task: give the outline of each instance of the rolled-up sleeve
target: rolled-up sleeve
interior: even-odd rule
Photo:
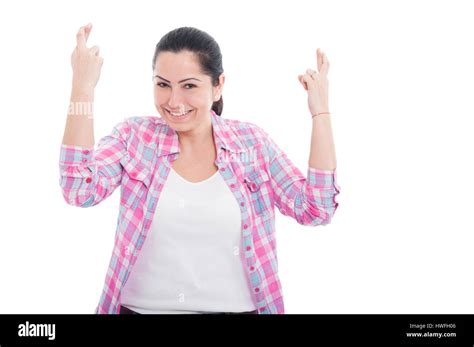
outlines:
[[[96,205],[111,195],[116,188],[120,185],[123,168],[121,164],[122,158],[127,155],[127,137],[129,132],[127,120],[119,123],[115,126],[110,134],[100,139],[98,143],[97,148],[62,144],[60,148],[59,171],[59,182],[65,201],[70,205],[82,207],[88,207]]]
[[[329,224],[338,206],[336,197],[340,192],[340,188],[337,182],[337,176],[336,169],[332,170],[326,170],[308,167],[306,176],[297,168],[287,156],[269,136],[266,132],[262,130],[265,137],[263,142],[266,144],[269,163],[269,169],[270,179],[273,191],[273,196],[275,204],[282,214],[287,215],[295,219],[299,224],[313,226]]]

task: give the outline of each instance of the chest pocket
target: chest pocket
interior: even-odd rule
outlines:
[[[134,158],[130,158],[129,156],[125,156],[121,161],[124,171],[122,177],[121,188],[121,205],[127,208],[136,208],[140,200],[145,201],[146,195],[149,189],[151,180],[151,172],[149,166],[142,163]]]
[[[246,187],[250,194],[251,198],[252,205],[254,210],[257,215],[264,215],[268,213],[271,213],[273,204],[272,199],[273,194],[272,193],[269,182],[269,177],[266,171],[262,169],[254,169],[244,176],[244,183]]]

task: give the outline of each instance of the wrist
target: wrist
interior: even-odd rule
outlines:
[[[71,90],[71,99],[74,100],[89,100],[94,98],[94,89],[92,88],[80,86],[73,86]]]
[[[94,93],[95,87],[92,85],[79,79],[73,78],[72,81],[71,85],[72,89],[72,92],[78,94],[85,94],[90,95]]]
[[[314,118],[319,117],[324,116],[329,117],[331,113],[328,111],[319,111],[321,112],[317,112],[313,114],[312,115],[312,119],[316,119]]]
[[[71,89],[72,91],[72,92],[81,94],[90,94],[94,93],[94,88],[92,87],[80,85],[75,85],[73,84]]]

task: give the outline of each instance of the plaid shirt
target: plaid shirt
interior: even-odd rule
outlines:
[[[324,170],[308,167],[306,178],[262,128],[252,123],[221,118],[211,111],[211,117],[217,156],[215,163],[240,207],[241,215],[242,247],[245,257],[243,262],[259,314],[277,314],[284,313],[282,289],[278,275],[275,232],[275,205],[283,215],[291,216],[300,224],[310,226],[325,225],[329,223],[338,206],[335,198],[340,191],[336,178],[336,170]],[[60,185],[64,198],[69,205],[88,207],[96,205],[111,195],[117,187],[121,187],[120,206],[114,246],[102,293],[95,314],[118,314],[121,290],[127,280],[148,233],[158,200],[169,173],[172,162],[178,157],[180,149],[177,133],[160,117],[129,117],[115,126],[110,134],[100,139],[97,148],[61,144],[59,165],[60,171]]]

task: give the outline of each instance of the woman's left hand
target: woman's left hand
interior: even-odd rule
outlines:
[[[310,112],[313,116],[321,112],[329,112],[328,103],[328,81],[327,76],[329,68],[329,62],[324,52],[322,52],[318,47],[317,52],[317,68],[319,72],[311,69],[307,69],[305,75],[299,75],[298,78],[303,87],[308,91],[308,104]]]

